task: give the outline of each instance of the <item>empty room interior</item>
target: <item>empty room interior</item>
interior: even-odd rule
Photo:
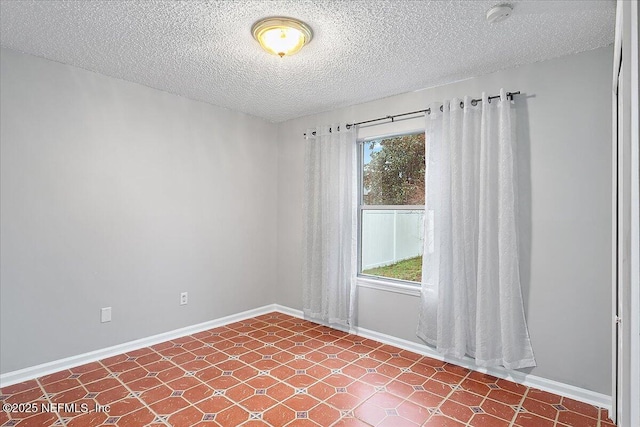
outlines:
[[[638,106],[638,3],[624,0],[402,1],[54,1],[1,1],[0,6],[0,241],[0,426],[283,426],[640,427],[640,300]]]

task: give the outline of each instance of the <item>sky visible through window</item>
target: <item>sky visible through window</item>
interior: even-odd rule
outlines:
[[[364,144],[364,149],[363,164],[366,165],[370,163],[372,153],[381,151],[382,147],[380,143],[380,139],[375,141],[369,141]]]

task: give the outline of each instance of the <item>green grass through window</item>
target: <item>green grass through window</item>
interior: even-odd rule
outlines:
[[[408,259],[391,265],[364,270],[363,274],[378,276],[416,282],[421,282],[422,260],[422,256]]]

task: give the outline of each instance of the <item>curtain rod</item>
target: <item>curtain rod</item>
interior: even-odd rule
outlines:
[[[430,114],[431,110],[429,109],[418,110],[410,112],[387,116],[369,120],[347,124],[346,125],[347,130],[353,126],[385,120],[389,120],[393,123],[395,118],[410,115],[421,113],[425,113]],[[513,99],[513,95],[520,95],[520,90],[515,92],[506,92],[507,99]],[[478,102],[482,102],[481,98],[477,99],[471,99],[471,105],[475,106]],[[489,96],[488,99],[489,100],[500,98],[500,95],[493,96]],[[464,104],[461,100],[460,104],[462,109]],[[315,136],[317,132],[313,131],[311,135]],[[440,111],[442,111],[442,106],[440,106]],[[302,134],[306,137],[307,135],[306,133]],[[338,129],[339,132],[339,126]],[[331,127],[330,130],[331,133]]]

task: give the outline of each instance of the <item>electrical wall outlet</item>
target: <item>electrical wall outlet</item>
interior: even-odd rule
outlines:
[[[112,308],[110,307],[104,307],[106,308],[101,308],[101,323],[111,322],[112,318]]]
[[[188,292],[182,292],[180,295],[180,305],[186,305],[188,302]]]

